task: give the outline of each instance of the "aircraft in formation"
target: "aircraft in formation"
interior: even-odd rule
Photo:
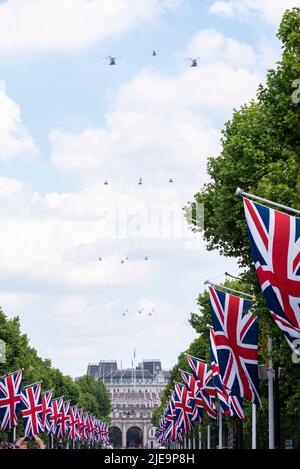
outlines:
[[[117,60],[121,58],[120,56],[116,57],[109,55],[108,56],[102,57],[100,58],[107,60],[108,60],[108,64],[111,66],[113,66],[117,65]],[[186,61],[190,61],[191,63],[191,67],[196,67],[198,66],[198,62],[200,58],[201,57],[193,58],[188,57],[187,59],[186,57]],[[152,51],[152,57],[156,57],[157,56],[157,52],[154,48]]]
[[[143,315],[144,311],[146,314],[147,316],[152,317],[155,311],[154,309],[153,309],[147,313],[146,313],[143,308],[142,308],[138,310],[138,315]],[[127,308],[122,314],[123,318],[124,317],[128,316],[129,311]]]
[[[144,183],[142,178],[139,178],[138,185],[143,185]],[[105,180],[104,183],[105,186],[107,186],[111,183],[107,180]],[[174,183],[174,179],[172,178],[170,178],[168,182],[171,184]]]
[[[121,258],[120,261],[121,264],[125,264],[125,262],[129,261],[129,258],[127,257],[123,258]],[[98,259],[99,262],[102,262],[103,261],[103,257],[100,256]],[[145,256],[144,259],[144,261],[149,261],[149,257],[147,256]]]

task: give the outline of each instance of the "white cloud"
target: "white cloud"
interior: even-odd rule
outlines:
[[[0,56],[10,57],[37,54],[47,52],[64,53],[75,53],[83,51],[108,38],[115,38],[128,30],[152,19],[156,16],[161,15],[166,9],[173,8],[178,4],[180,0],[65,0],[8,0],[0,4]]]
[[[29,162],[38,155],[38,149],[32,137],[22,122],[20,107],[6,94],[5,85],[0,82],[0,157],[0,161],[9,160],[18,157]]]
[[[261,15],[264,20],[271,24],[278,24],[280,21],[285,10],[300,6],[300,0],[222,0],[216,0],[210,8],[211,13],[212,13],[231,18],[236,16],[240,17],[253,19],[253,15],[257,14]]]

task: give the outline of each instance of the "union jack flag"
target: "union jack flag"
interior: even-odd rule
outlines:
[[[90,416],[88,420],[88,424],[89,438],[91,441],[95,441],[95,433],[97,429],[96,428],[95,422],[95,418],[94,416]]]
[[[242,399],[238,397],[230,395],[230,389],[226,386],[222,380],[218,359],[215,337],[215,333],[211,328],[210,333],[210,342],[211,364],[215,384],[222,412],[225,415],[235,416],[240,418],[244,420],[243,403]]]
[[[65,438],[67,436],[69,428],[70,417],[69,413],[70,407],[70,401],[66,401],[62,403],[61,412],[61,416],[60,420],[57,425],[57,436],[61,438]]]
[[[186,356],[189,364],[192,370],[197,381],[199,381],[198,386],[200,386],[202,399],[203,401],[203,406],[209,416],[213,419],[217,419],[217,414],[216,407],[214,401],[216,397],[216,391],[213,379],[213,374],[211,369],[206,363],[201,360],[197,358],[187,354]]]
[[[180,383],[176,383],[175,386],[174,403],[176,414],[176,421],[177,431],[184,434],[188,433],[191,429],[191,418],[194,412],[194,408],[191,404],[192,399],[191,395],[188,390],[184,385]]]
[[[1,424],[0,429],[4,431],[7,430],[12,429],[18,424],[17,411],[21,401],[21,392],[22,370],[18,371],[0,379],[0,410]]]
[[[21,403],[22,415],[24,423],[25,429],[25,436],[33,436],[39,433],[45,431],[42,423],[43,415],[43,409],[41,395],[41,382],[26,388],[22,391],[21,398]]]
[[[209,289],[213,323],[217,363],[218,363],[222,380],[227,390],[230,390],[230,394],[250,401],[260,406],[258,370],[258,322],[256,316],[249,311],[253,306],[253,302],[216,289],[210,286]]]
[[[78,426],[78,430],[80,438],[80,440],[83,440],[84,438],[84,411],[83,409],[79,409],[78,412],[78,419],[79,421]]]
[[[184,381],[190,394],[193,399],[194,407],[194,412],[191,419],[192,421],[203,422],[203,406],[204,408],[203,400],[201,392],[201,386],[199,380],[196,380],[194,375],[184,371],[180,370],[182,378]]]
[[[89,428],[89,417],[88,413],[83,412],[82,414],[81,433],[81,438],[84,440],[88,440],[90,439]]]
[[[52,390],[50,390],[43,393],[42,394],[42,405],[43,409],[42,424],[45,430],[46,431],[51,432],[52,424],[50,417],[51,416],[53,411],[52,408],[51,402],[52,398]]]
[[[100,437],[101,441],[106,442],[104,443],[109,443],[109,430],[108,423],[106,422],[100,421],[99,430],[100,428]]]
[[[71,406],[69,412],[69,417],[70,415],[69,424],[69,435],[68,433],[69,438],[73,440],[73,441],[77,441],[80,439],[79,428],[79,414],[77,406]]]
[[[244,197],[244,205],[251,251],[260,284],[272,316],[278,326],[284,333],[287,341],[292,349],[297,353],[297,348],[293,343],[296,339],[300,339],[300,219],[256,203]]]
[[[61,422],[62,415],[63,397],[61,397],[55,399],[51,401],[51,405],[52,413],[49,417],[50,423],[50,429],[51,433],[55,435],[57,433],[59,426]]]
[[[175,401],[175,395],[174,391],[173,391],[166,410],[165,419],[165,424],[164,437],[165,441],[174,441],[178,438],[176,420],[176,413],[175,404],[174,399]]]

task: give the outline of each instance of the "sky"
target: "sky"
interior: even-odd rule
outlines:
[[[74,377],[85,373],[89,362],[114,359],[129,367],[136,350],[136,360],[160,358],[165,369],[174,365],[179,355],[197,335],[188,322],[191,312],[197,312],[197,296],[205,289],[204,280],[223,281],[226,270],[236,275],[238,268],[236,260],[222,257],[216,252],[208,252],[200,235],[191,234],[184,220],[182,208],[209,178],[206,172],[207,158],[220,152],[221,131],[234,109],[255,98],[258,85],[265,82],[266,73],[280,57],[280,44],[275,35],[284,9],[300,5],[299,0],[129,0],[0,0],[0,212],[2,223],[0,234],[0,304],[9,317],[20,315],[22,329],[42,357],[51,359],[54,366]],[[190,67],[187,57],[200,57],[197,69]],[[105,58],[109,55],[118,57],[116,66],[110,66]]]

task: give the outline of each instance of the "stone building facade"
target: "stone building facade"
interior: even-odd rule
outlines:
[[[110,391],[112,406],[110,438],[114,447],[120,447],[125,448],[142,446],[152,448],[156,448],[155,432],[156,428],[152,424],[152,416],[153,412],[160,404],[160,398],[168,381],[170,375],[169,371],[163,370],[160,360],[145,360],[136,367],[124,369],[119,369],[116,361],[102,361],[98,364],[90,364],[88,367],[88,373],[92,375],[97,379],[101,379]]]

